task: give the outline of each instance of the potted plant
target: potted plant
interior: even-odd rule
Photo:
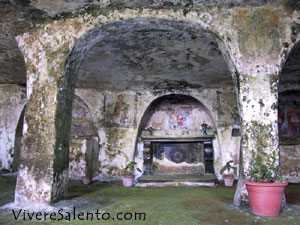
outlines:
[[[126,166],[124,170],[123,179],[122,177],[123,186],[128,187],[132,186],[133,185],[134,177],[134,170],[136,166],[137,163],[133,161],[132,161],[130,162],[126,165]],[[137,171],[142,172],[139,168],[136,168]]]
[[[281,208],[282,202],[282,197],[285,187],[288,183],[284,180],[284,176],[281,176],[278,161],[278,154],[274,151],[270,154],[263,153],[262,151],[259,151],[254,159],[250,169],[250,179],[244,181],[244,184],[246,184],[251,212],[256,215],[263,216],[278,216]]]
[[[229,161],[221,168],[220,172],[221,176],[226,170],[227,172],[227,174],[224,174],[223,177],[225,186],[233,186],[234,181],[234,177],[237,176],[237,167],[232,166],[231,164],[235,163],[233,162],[235,161],[231,160]],[[234,174],[230,174],[230,170],[233,170]]]

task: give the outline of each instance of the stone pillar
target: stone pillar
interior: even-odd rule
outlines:
[[[259,74],[255,75],[248,75],[238,74],[236,84],[238,91],[238,100],[241,120],[242,137],[240,163],[240,173],[239,180],[234,200],[235,205],[240,205],[241,202],[247,202],[247,192],[242,180],[249,178],[250,165],[258,150],[268,153],[274,151],[279,152],[279,143],[277,123],[277,107],[278,97],[277,90],[278,74],[267,75],[269,74],[263,75]]]
[[[240,158],[240,171],[239,180],[234,200],[235,205],[240,205],[241,202],[247,202],[247,192],[243,180],[249,177],[250,165],[257,152],[262,151],[268,153],[279,150],[277,120],[278,88],[278,76],[280,69],[279,63],[284,46],[282,43],[285,26],[280,23],[284,20],[276,9],[264,8],[256,8],[254,9],[237,9],[233,17],[233,24],[234,30],[231,41],[226,41],[231,59],[234,69],[231,69],[234,75],[235,86],[237,91],[238,102],[241,121],[242,136]]]
[[[19,204],[46,203],[50,203],[63,197],[67,188],[68,173],[69,153],[69,143],[73,90],[73,81],[64,74],[64,63],[68,52],[66,48],[56,47],[48,47],[54,42],[49,35],[46,43],[42,33],[37,32],[18,38],[19,45],[23,52],[25,59],[27,71],[27,95],[28,101],[25,113],[23,145],[21,151],[21,159],[15,193],[15,202]]]

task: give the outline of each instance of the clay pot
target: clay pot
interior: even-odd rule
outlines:
[[[125,187],[131,187],[133,184],[134,179],[134,175],[123,175],[122,180],[124,188]]]
[[[286,182],[278,183],[257,183],[250,180],[245,180],[244,183],[246,186],[248,193],[249,202],[251,210],[252,213],[259,216],[278,216],[280,212],[282,201],[282,196],[285,188],[288,184]]]
[[[233,186],[234,180],[234,175],[223,175],[224,182],[225,186]]]

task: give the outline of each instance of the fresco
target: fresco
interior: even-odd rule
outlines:
[[[205,123],[208,124],[208,127],[213,128],[213,125],[211,120],[207,113],[198,105],[163,105],[158,108],[152,115],[148,121],[146,125],[146,129],[151,127],[156,130],[195,130],[202,129],[201,124]]]
[[[136,99],[135,95],[127,94],[117,94],[119,95],[111,94],[106,94],[105,99],[105,126],[110,127],[123,127],[127,128],[136,126]]]
[[[97,136],[98,134],[96,127],[95,127],[93,119],[88,107],[83,101],[81,98],[75,95],[73,100],[72,111],[71,135],[71,137],[88,137]]]
[[[296,107],[295,105],[287,104],[282,104],[279,106],[278,115],[278,121],[279,135],[285,137],[299,137],[300,135],[300,107]]]

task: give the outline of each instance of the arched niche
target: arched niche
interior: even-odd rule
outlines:
[[[72,119],[71,126],[69,158],[69,177],[73,179],[79,179],[84,177],[88,177],[90,179],[97,175],[99,164],[98,160],[99,156],[99,141],[97,128],[96,128],[93,117],[88,106],[80,96],[74,95],[72,107]]]
[[[98,170],[99,144],[98,146],[99,141],[97,129],[95,125],[93,117],[87,104],[83,100],[83,99],[76,95],[74,96],[72,107],[72,119],[71,128],[70,143],[69,166],[69,177],[72,178],[79,179],[77,178],[87,177],[91,178],[96,175]],[[15,134],[15,138],[14,157],[12,166],[12,170],[15,172],[17,171],[20,163],[20,157],[23,135],[24,114],[25,112],[26,106],[25,106],[20,116],[17,126]]]
[[[192,96],[179,94],[165,95],[156,99],[149,105],[142,118],[139,126],[138,135],[143,145],[138,145],[138,151],[143,151],[143,174],[148,175],[152,174],[157,175],[162,175],[203,174],[209,173],[214,174],[213,163],[213,154],[212,141],[215,137],[216,131],[216,126],[211,114],[204,105]],[[205,152],[205,148],[209,148],[210,152]]]

